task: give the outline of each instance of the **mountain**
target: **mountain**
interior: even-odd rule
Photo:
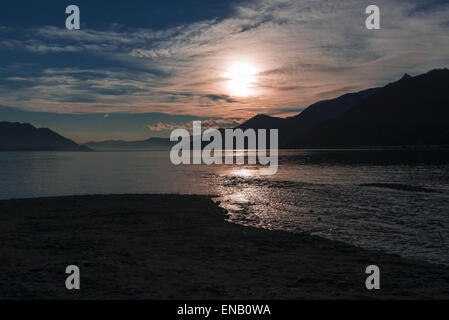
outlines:
[[[404,76],[401,80],[387,85],[365,99],[357,105],[338,117],[322,123],[303,135],[296,138],[287,145],[292,148],[303,147],[344,147],[367,146],[418,145],[436,145],[449,144],[449,69],[432,70],[432,71],[416,77]]]
[[[237,127],[243,130],[245,130],[249,128],[258,129],[272,129],[284,127],[286,123],[286,119],[282,118],[268,116],[263,114],[259,114],[241,124]]]
[[[286,140],[302,135],[306,133],[318,125],[330,119],[338,117],[378,91],[380,88],[372,88],[354,93],[349,93],[333,99],[321,101],[313,104],[296,116],[287,119],[287,132],[289,135]]]
[[[0,122],[0,151],[39,151],[43,150],[66,151],[89,151],[87,147],[80,146],[73,141],[64,137],[53,131],[47,128],[37,128],[27,123],[5,122]]]
[[[279,129],[279,145],[283,147],[287,146],[293,139],[306,133],[318,125],[330,119],[336,118],[358,104],[365,99],[377,92],[380,88],[372,88],[358,92],[346,94],[336,98],[317,102],[311,105],[298,115],[287,118],[282,118],[272,117],[265,115],[257,115],[237,127],[244,130],[249,128],[260,129]]]
[[[109,140],[97,142],[88,142],[83,145],[92,149],[105,151],[108,150],[167,150],[171,148],[177,142],[172,142],[167,138],[151,138],[144,140],[133,141],[113,140]]]

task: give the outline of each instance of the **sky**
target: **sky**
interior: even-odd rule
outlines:
[[[351,0],[333,1],[311,0],[237,0],[215,1],[206,0],[122,1],[12,1],[1,4],[0,12],[0,120],[29,122],[37,126],[46,126],[79,142],[109,139],[143,139],[153,136],[168,136],[171,130],[178,127],[188,127],[192,120],[203,120],[206,127],[231,127],[259,113],[283,117],[297,114],[314,102],[381,85],[398,79],[405,73],[416,75],[432,69],[449,67],[449,0]],[[81,30],[65,30],[66,5],[78,4],[81,14]],[[365,7],[376,4],[381,12],[381,30],[367,30],[365,26]]]

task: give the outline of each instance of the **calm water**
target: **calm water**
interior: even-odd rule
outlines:
[[[273,176],[259,176],[256,166],[205,166],[174,166],[168,161],[169,153],[161,151],[137,152],[102,152],[82,153],[60,152],[0,152],[0,199],[81,194],[136,193],[165,193],[216,194],[222,205],[231,212],[230,220],[241,224],[295,232],[302,231],[332,239],[336,239],[363,247],[376,249],[429,261],[449,264],[449,151],[406,151],[392,150],[310,151],[281,151],[279,172]],[[365,183],[394,183],[431,188],[437,191],[432,193],[403,191],[376,187],[361,187]]]

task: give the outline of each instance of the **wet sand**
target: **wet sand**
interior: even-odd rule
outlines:
[[[207,196],[159,195],[106,195],[102,196],[80,196],[0,201],[0,299],[372,299],[422,299],[449,298],[449,268],[358,248],[313,236],[245,227],[225,222],[222,211]],[[371,264],[379,265],[381,272],[381,290],[368,291],[365,287],[365,267]],[[69,291],[65,288],[65,267],[73,264],[79,266],[81,271],[81,290]]]

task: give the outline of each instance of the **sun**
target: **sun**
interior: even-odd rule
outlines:
[[[231,65],[228,71],[225,76],[228,80],[228,89],[233,96],[246,97],[254,94],[254,89],[256,81],[257,69],[250,64],[244,62],[240,62]]]

